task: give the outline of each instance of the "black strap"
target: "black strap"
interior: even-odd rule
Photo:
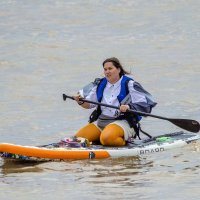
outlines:
[[[146,132],[141,129],[141,127],[140,123],[138,123],[138,127],[139,131],[143,132],[142,133],[150,138],[152,138],[152,136]]]
[[[91,114],[89,118],[89,121],[87,122],[91,123],[97,120],[101,113],[101,110],[99,105]]]
[[[133,126],[133,127],[136,134],[135,134],[134,138],[135,140],[137,136],[141,141],[140,134],[139,133],[140,129],[138,125],[139,123]]]

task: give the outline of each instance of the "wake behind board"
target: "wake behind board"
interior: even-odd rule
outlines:
[[[72,160],[87,159],[96,159],[124,157],[140,156],[152,153],[159,153],[171,149],[181,147],[192,142],[200,139],[199,135],[192,133],[186,133],[181,131],[181,132],[170,133],[151,138],[152,139],[140,140],[134,140],[126,146],[122,147],[108,147],[100,145],[91,145],[88,147],[72,147],[66,146],[60,143],[55,143],[47,145],[44,145],[40,147],[32,146],[24,146],[6,143],[0,143],[0,156],[5,159],[13,160],[32,161],[56,161],[74,159]]]

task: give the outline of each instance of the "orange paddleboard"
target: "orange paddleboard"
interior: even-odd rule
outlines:
[[[152,139],[140,140],[135,140],[131,143],[126,146],[120,147],[107,147],[99,145],[92,145],[88,147],[79,147],[59,146],[60,143],[55,143],[39,147],[31,146],[25,146],[6,143],[0,143],[0,157],[7,159],[28,160],[35,160],[39,161],[46,160],[60,160],[77,159],[75,160],[82,159],[100,159],[112,157],[112,158],[121,157],[140,156],[145,155],[151,153],[159,153],[171,149],[183,146],[200,139],[199,135],[192,133],[186,133],[181,131],[181,132],[170,133],[151,138]]]

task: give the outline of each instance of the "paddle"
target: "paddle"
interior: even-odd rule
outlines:
[[[147,117],[147,116],[164,120],[168,121],[179,127],[188,131],[196,133],[199,132],[200,128],[200,124],[196,120],[184,119],[177,119],[164,117],[155,115],[148,113],[143,112],[130,109],[129,108],[128,112],[133,113],[138,115]],[[119,107],[102,103],[90,101],[85,99],[81,99],[81,101],[97,105],[102,106],[108,107],[116,109],[119,109]],[[74,100],[74,98],[65,94],[63,94],[63,98],[64,102],[67,98]]]

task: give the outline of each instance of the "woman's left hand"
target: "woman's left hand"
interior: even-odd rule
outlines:
[[[121,105],[120,108],[121,113],[122,112],[126,112],[129,108],[130,109],[129,105]]]

